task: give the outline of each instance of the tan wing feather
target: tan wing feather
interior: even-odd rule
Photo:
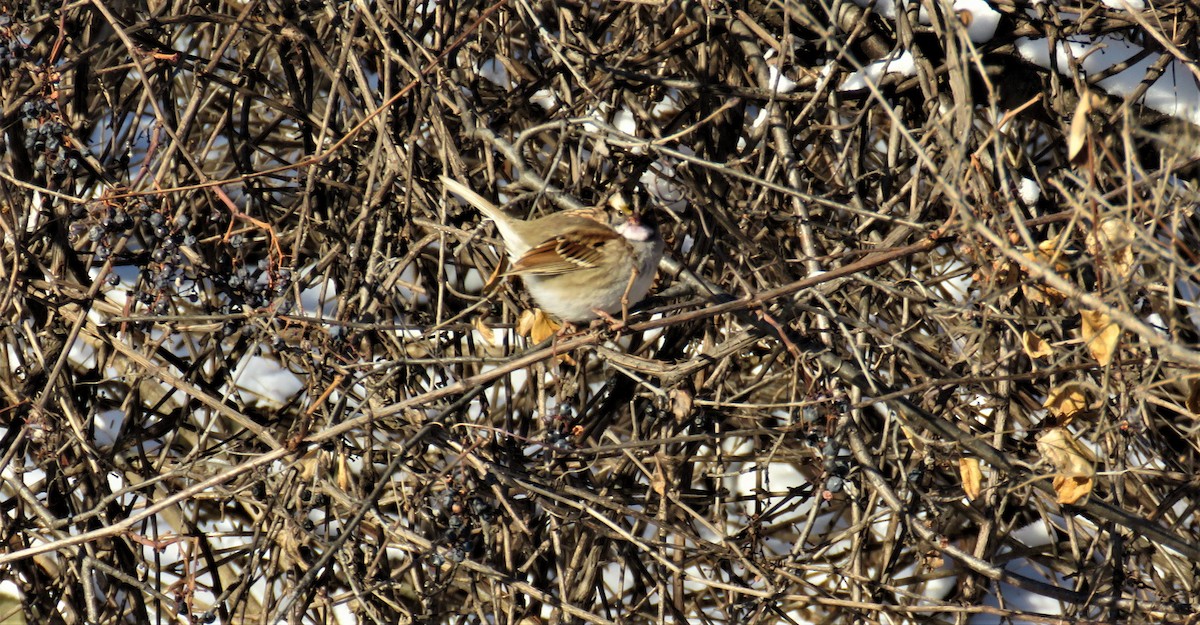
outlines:
[[[602,226],[577,230],[569,236],[558,236],[534,246],[516,261],[510,274],[517,275],[525,274],[548,275],[555,275],[577,270],[597,267],[602,255],[600,247],[612,241],[621,239],[620,235],[610,229]]]

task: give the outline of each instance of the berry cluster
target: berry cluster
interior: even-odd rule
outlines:
[[[245,235],[237,234],[230,237],[229,245],[233,250],[232,268],[225,281],[230,299],[228,310],[222,309],[223,314],[244,307],[261,308],[284,296],[291,285],[292,278],[291,271],[285,268],[274,269],[269,259],[263,257],[254,262],[247,259],[247,241]],[[290,310],[290,301],[285,300],[280,303],[278,312],[285,313]]]
[[[571,452],[575,448],[578,437],[578,431],[574,424],[575,412],[572,406],[564,403],[559,405],[556,409],[550,411],[542,420],[545,426],[543,441],[545,451],[551,456]]]
[[[49,174],[50,180],[60,184],[76,174],[81,164],[78,152],[70,147],[70,140],[66,133],[67,127],[63,122],[56,103],[51,99],[34,98],[22,104],[20,114],[26,128],[24,146],[34,163],[34,173],[43,176]]]
[[[183,247],[196,245],[197,237],[188,230],[192,219],[185,214],[171,220],[143,199],[119,202],[102,201],[87,205],[74,205],[70,212],[70,235],[77,240],[84,238],[91,247],[93,265],[103,263],[112,257],[120,241],[124,240],[126,244],[116,263],[138,266],[141,270],[138,280],[139,292],[134,298],[156,314],[165,314],[169,309],[169,294],[189,278],[186,272],[186,260],[181,251]],[[109,286],[117,286],[121,280],[115,273],[108,276]],[[183,293],[193,302],[197,299],[196,292]]]
[[[26,51],[26,45],[16,37],[12,18],[6,14],[0,14],[0,75],[6,75],[12,70],[17,68]]]
[[[435,517],[444,528],[444,532],[441,543],[448,548],[446,558],[436,553],[431,556],[432,563],[436,566],[441,566],[447,558],[454,563],[461,562],[473,553],[478,545],[478,540],[483,531],[483,526],[494,522],[498,516],[497,508],[491,501],[478,493],[478,485],[471,479],[469,483],[456,485],[429,497],[429,506]]]
[[[171,220],[160,211],[148,210],[143,213],[142,230],[142,239],[148,251],[148,262],[141,265],[141,272],[138,282],[141,288],[137,296],[140,303],[149,307],[154,314],[167,314],[169,297],[173,289],[177,292],[181,285],[190,281],[186,270],[187,264],[181,248],[195,246],[198,238],[188,230],[192,220],[186,213]],[[193,286],[180,294],[194,302],[198,297]]]

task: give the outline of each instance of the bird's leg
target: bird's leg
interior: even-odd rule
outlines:
[[[632,269],[630,277],[623,294],[621,298],[622,312],[622,324],[626,323],[628,319],[628,310],[630,303],[629,295],[634,285],[639,274],[638,266]]]
[[[601,324],[607,323],[611,331],[618,332],[626,327],[624,320],[619,320],[615,318],[607,312],[598,308],[593,308],[591,311],[599,317],[594,321],[594,327],[598,327]]]

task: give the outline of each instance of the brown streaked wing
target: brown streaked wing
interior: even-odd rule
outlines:
[[[516,261],[510,274],[518,275],[523,274],[554,275],[582,269],[595,268],[601,257],[600,248],[609,241],[622,238],[614,231],[600,225],[573,231],[570,236],[557,236],[533,247]]]

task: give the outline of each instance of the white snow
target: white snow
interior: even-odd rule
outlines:
[[[953,6],[953,11],[960,16],[969,15],[969,19],[964,20],[969,38],[972,42],[979,43],[990,41],[994,35],[1001,16],[1002,15],[983,0],[956,0]]]
[[[1025,205],[1032,206],[1036,204],[1040,198],[1041,192],[1040,187],[1037,182],[1029,178],[1022,178],[1018,184],[1017,195]]]
[[[1071,71],[1070,59],[1074,59],[1085,74],[1092,75],[1126,62],[1143,52],[1143,48],[1110,34],[1092,37],[1068,39],[1058,42],[1054,50],[1054,62],[1052,66],[1050,45],[1047,39],[1020,38],[1015,43],[1018,53],[1027,60],[1044,68],[1053,68],[1063,73]],[[1149,87],[1139,102],[1155,110],[1200,125],[1200,86],[1195,75],[1182,63],[1172,59],[1158,79]],[[1128,96],[1140,87],[1149,67],[1159,59],[1159,55],[1152,54],[1133,62],[1125,69],[1098,82],[1098,87],[1113,95]]]
[[[895,73],[905,76],[913,76],[917,72],[911,52],[903,51],[880,59],[866,65],[860,70],[852,73],[847,76],[839,87],[839,92],[855,91],[866,89],[869,84],[877,84],[887,74]]]

